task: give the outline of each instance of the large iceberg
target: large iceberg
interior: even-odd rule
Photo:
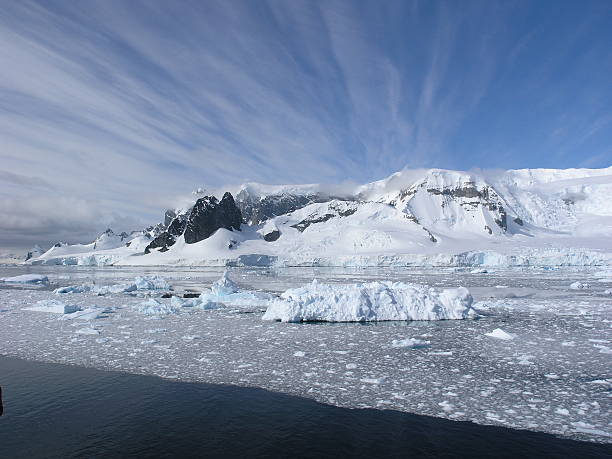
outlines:
[[[319,283],[315,280],[311,284],[301,287],[288,290],[271,303],[262,319],[286,322],[321,321],[334,322],[352,322],[401,320],[430,320],[463,319],[474,317],[476,313],[472,306],[473,299],[468,290],[462,287],[450,289],[439,290],[420,285],[386,281],[343,285]]]

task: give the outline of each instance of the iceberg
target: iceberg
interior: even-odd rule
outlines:
[[[143,302],[136,306],[136,310],[142,314],[151,315],[162,315],[175,314],[179,312],[174,306],[167,304],[161,302],[152,298],[144,302]]]
[[[400,282],[380,281],[367,283],[339,285],[319,283],[316,280],[305,286],[287,290],[277,299],[272,301],[262,318],[266,320],[288,322],[322,321],[333,322],[352,322],[404,320],[439,320],[472,318],[477,314],[472,307],[473,298],[465,287],[439,290],[425,286]]]
[[[516,335],[512,334],[506,332],[500,328],[498,328],[490,332],[485,334],[486,336],[502,340],[510,340],[514,339]]]

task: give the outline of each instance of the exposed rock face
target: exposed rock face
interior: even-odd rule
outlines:
[[[25,261],[38,257],[44,253],[44,252],[41,247],[37,244],[31,250],[27,252],[26,256]]]
[[[328,212],[321,214],[311,214],[310,216],[294,225],[290,226],[301,232],[305,231],[311,225],[324,222],[336,217],[346,217],[354,214],[357,210],[357,203],[350,201],[343,201],[333,200],[328,207]]]
[[[279,239],[281,235],[281,232],[277,229],[276,229],[264,234],[263,239],[268,242],[273,242]]]
[[[292,212],[313,203],[324,202],[331,200],[330,197],[319,194],[309,194],[299,195],[290,193],[269,195],[262,198],[258,196],[252,196],[245,190],[241,190],[236,197],[236,203],[242,214],[244,223],[251,224],[259,224],[271,218]]]
[[[189,244],[198,242],[209,237],[216,231],[221,228],[232,230],[239,230],[242,222],[242,217],[240,209],[238,209],[231,193],[226,192],[220,202],[214,197],[207,196],[197,200],[188,217],[184,233],[185,242]]]
[[[183,235],[186,243],[191,244],[208,238],[216,231],[221,228],[232,230],[239,230],[242,222],[242,215],[232,196],[228,191],[219,202],[214,196],[204,196],[197,200],[195,204],[188,212],[177,215],[174,211],[167,211],[165,215],[166,220],[175,215],[168,224],[166,230],[157,235],[145,249],[145,253],[150,253],[151,249],[159,248],[162,253],[174,244],[179,236]]]
[[[172,220],[177,216],[176,212],[173,210],[170,209],[166,210],[164,217],[164,226],[167,227],[171,224]]]
[[[174,245],[176,238],[183,234],[186,226],[187,218],[186,213],[175,217],[171,222],[165,231],[158,234],[145,249],[145,253],[149,253],[151,249],[160,248],[161,253],[167,251],[170,246]]]

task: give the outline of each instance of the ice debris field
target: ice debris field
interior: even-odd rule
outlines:
[[[0,268],[0,355],[156,375],[165,378],[260,387],[307,397],[342,407],[391,409],[452,419],[541,431],[590,441],[611,442],[612,340],[609,333],[612,320],[612,271],[593,268],[474,270],[467,268],[425,269],[400,268],[344,269],[310,268],[254,269],[234,268],[230,273],[208,268],[175,268],[152,270],[120,268],[38,267],[38,273],[24,273],[25,267]]]

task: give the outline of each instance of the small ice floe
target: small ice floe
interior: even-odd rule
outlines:
[[[470,271],[470,274],[481,274],[488,273],[488,270],[483,268],[478,268]]]
[[[100,295],[124,293],[132,293],[138,291],[172,290],[170,284],[163,278],[156,275],[150,276],[141,276],[135,277],[134,281],[130,283],[125,283],[112,285],[96,286],[91,286],[91,292]]]
[[[91,285],[80,285],[78,286],[74,285],[72,286],[67,286],[58,288],[53,291],[56,294],[64,294],[79,293],[83,293],[91,291],[92,287]]]
[[[380,378],[364,378],[360,379],[360,382],[376,385],[382,384],[385,380],[387,378],[383,377],[378,377]]]
[[[26,274],[22,275],[11,277],[0,278],[0,281],[7,283],[36,284],[45,284],[49,282],[48,277],[44,275],[40,274]]]
[[[86,321],[100,319],[106,317],[106,314],[113,312],[113,308],[106,308],[93,306],[82,310],[79,310],[69,314],[65,314],[61,319],[68,320],[77,320]]]
[[[96,329],[90,327],[86,327],[81,329],[76,330],[76,332],[74,333],[81,335],[96,335],[100,334],[100,331]]]
[[[567,416],[569,415],[569,411],[567,409],[560,407],[559,407],[555,409],[555,413],[560,415]]]
[[[211,310],[224,308],[226,306],[224,304],[219,302],[213,301],[206,297],[201,296],[201,297],[185,299],[180,297],[172,296],[170,303],[171,307],[178,309],[179,308],[193,308],[207,310]]]
[[[323,321],[332,322],[355,322],[401,320],[436,320],[473,318],[476,313],[472,306],[473,299],[468,290],[462,287],[450,289],[439,290],[420,285],[386,281],[355,284],[325,284],[314,281],[306,286],[287,290],[279,298],[272,300],[262,319],[286,322]]]
[[[163,315],[174,314],[178,313],[178,310],[170,304],[163,303],[151,297],[149,300],[143,302],[136,306],[136,311],[148,315]]]
[[[408,338],[404,339],[398,340],[393,340],[390,347],[397,348],[410,348],[415,349],[427,347],[431,345],[431,341],[422,340],[414,338]]]
[[[229,277],[228,272],[226,269],[223,273],[221,278],[216,281],[212,284],[211,289],[212,294],[220,296],[224,295],[228,295],[239,292],[239,287]]]
[[[201,339],[201,336],[197,335],[186,335],[181,338],[185,341],[192,341],[196,340]]]
[[[305,357],[305,355],[306,355],[304,351],[296,351],[293,355],[293,356],[298,357]]]
[[[81,307],[76,305],[68,305],[56,300],[41,300],[36,303],[32,306],[24,308],[26,310],[40,312],[52,313],[61,314],[69,314],[74,313],[81,310]]]
[[[577,281],[571,284],[570,284],[569,288],[573,290],[581,290],[588,289],[591,287],[590,284]]]
[[[612,289],[606,289],[603,293],[606,295],[612,295]]]
[[[500,328],[498,328],[490,332],[485,334],[485,336],[487,336],[498,339],[503,340],[511,340],[513,339],[517,336],[506,332]]]

